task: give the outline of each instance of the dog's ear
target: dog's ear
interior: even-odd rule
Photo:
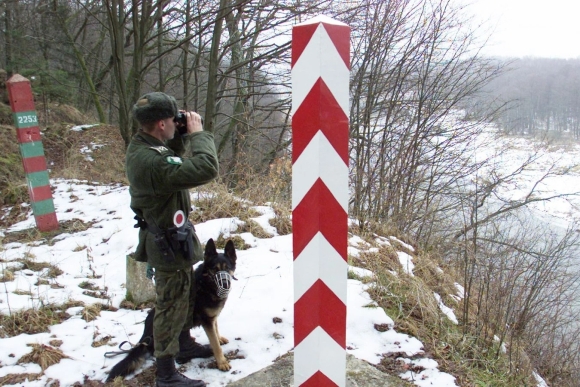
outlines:
[[[213,239],[210,238],[207,242],[205,248],[205,257],[209,257],[216,256],[217,254],[217,252],[215,244],[213,240]]]
[[[227,257],[233,262],[235,262],[237,258],[235,248],[235,246],[232,240],[230,240],[226,243],[225,247],[224,252]]]

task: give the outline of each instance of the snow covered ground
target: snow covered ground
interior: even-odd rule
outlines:
[[[59,235],[52,242],[10,243],[0,247],[0,275],[7,270],[15,272],[15,280],[0,283],[0,313],[7,314],[52,303],[61,304],[71,300],[81,301],[88,305],[99,302],[115,308],[103,310],[95,320],[88,322],[81,317],[82,307],[71,307],[67,312],[71,317],[59,324],[51,326],[49,332],[0,339],[0,378],[10,374],[41,373],[37,364],[18,362],[21,357],[32,351],[30,344],[54,345],[56,339],[61,341],[59,349],[68,357],[47,368],[38,380],[15,384],[29,386],[45,386],[49,380],[58,380],[61,386],[70,386],[86,378],[105,381],[108,371],[120,358],[104,358],[105,352],[116,350],[117,345],[126,340],[135,343],[141,335],[146,312],[117,308],[125,296],[125,256],[135,250],[137,240],[127,187],[102,185],[72,180],[53,180],[55,208],[60,222],[77,219],[92,223],[88,230]],[[224,348],[225,352],[238,351],[238,358],[231,361],[232,370],[227,373],[204,367],[209,359],[196,359],[187,364],[185,374],[190,377],[205,380],[210,387],[224,386],[267,366],[275,359],[293,348],[293,260],[291,235],[279,236],[267,220],[275,215],[270,207],[260,206],[255,208],[263,215],[255,218],[273,237],[260,240],[248,233],[240,234],[252,248],[238,252],[237,278],[220,319],[220,333],[231,340]],[[422,343],[415,338],[395,331],[393,322],[382,309],[376,307],[366,291],[370,285],[357,280],[348,280],[347,348],[349,353],[375,364],[379,362],[382,354],[392,352],[405,353],[410,357],[422,352]],[[517,199],[526,193],[533,181],[541,176],[554,161],[563,169],[575,165],[580,159],[580,146],[569,146],[565,152],[536,150],[524,139],[497,139],[490,137],[481,141],[489,147],[480,147],[474,157],[486,157],[508,142],[512,147],[508,156],[497,157],[503,171],[508,170],[532,153],[538,157],[527,173],[501,191],[506,198]],[[560,228],[580,218],[580,199],[575,196],[532,205],[538,216],[549,216]],[[457,386],[452,376],[438,370],[436,361],[428,359],[406,360],[424,368],[420,373],[407,372],[401,376],[419,386]],[[195,226],[202,243],[221,234],[227,237],[236,233],[239,218],[215,219]],[[544,194],[578,191],[580,186],[580,167],[568,175],[551,177],[539,186]],[[58,267],[63,273],[46,281],[48,268],[38,271],[22,268],[20,261],[26,258]],[[413,256],[401,251],[398,255],[403,269],[413,276]],[[26,220],[0,232],[7,233],[34,227],[34,218],[30,215]],[[354,237],[349,242],[349,254],[355,255],[366,248],[359,238]],[[457,321],[452,310],[443,304],[438,294],[434,295],[443,313],[453,322]],[[86,283],[91,283],[104,298],[97,298],[86,294]],[[200,343],[207,343],[207,338],[200,328],[191,331]],[[372,277],[374,273],[358,268],[351,267],[358,277]],[[375,329],[375,324],[391,327],[383,333]],[[109,344],[92,347],[101,340]],[[539,376],[538,385],[545,385]],[[463,293],[458,285],[458,297]]]
[[[80,219],[93,225],[85,231],[60,235],[51,243],[10,243],[3,246],[0,255],[2,269],[18,269],[22,264],[16,261],[28,257],[34,261],[50,263],[64,272],[46,284],[37,285],[48,271],[14,270],[15,279],[0,285],[0,312],[6,314],[51,303],[60,304],[72,300],[82,301],[87,305],[99,302],[118,307],[125,296],[125,256],[135,249],[137,239],[132,212],[129,207],[129,196],[127,187],[95,185],[77,181],[58,180],[51,182],[55,188],[54,201],[59,221]],[[238,351],[238,359],[231,360],[232,370],[227,373],[203,367],[210,359],[195,359],[187,364],[186,376],[206,381],[210,387],[222,386],[270,365],[273,360],[291,350],[293,346],[293,272],[292,235],[278,236],[267,220],[275,215],[271,207],[255,207],[262,215],[254,219],[276,236],[260,240],[247,233],[240,234],[252,248],[238,251],[237,277],[225,308],[219,319],[220,333],[231,340],[224,348],[225,352]],[[72,316],[60,324],[51,326],[49,332],[0,339],[0,378],[9,374],[40,373],[40,367],[33,363],[19,363],[19,359],[31,351],[29,344],[51,345],[56,340],[63,341],[59,348],[68,357],[47,368],[39,380],[25,382],[26,386],[45,386],[50,379],[58,380],[61,386],[70,386],[86,377],[105,381],[108,371],[120,358],[106,359],[105,352],[114,351],[119,343],[126,340],[135,343],[141,335],[146,312],[121,309],[114,311],[103,310],[95,320],[88,322],[81,317],[82,307],[73,307],[66,311]],[[347,349],[356,357],[377,364],[384,353],[401,352],[411,356],[422,352],[422,344],[415,338],[395,331],[393,321],[379,307],[371,307],[374,303],[366,291],[369,285],[356,280],[348,280]],[[407,360],[425,368],[419,373],[407,372],[400,377],[415,381],[416,386],[455,386],[454,377],[438,370],[436,361],[428,359]],[[235,233],[239,219],[230,218],[213,220],[195,226],[202,242]],[[97,286],[98,292],[107,295],[109,300],[91,297],[79,286],[89,282]],[[13,226],[8,232],[34,227],[34,218],[30,218]],[[208,343],[202,329],[191,331],[200,343]],[[412,256],[400,254],[407,270],[412,270]],[[348,253],[355,254],[363,248],[354,239]],[[365,270],[352,268],[359,278],[373,274]],[[108,345],[93,347],[93,343],[109,337]],[[375,329],[375,324],[391,327],[383,333]],[[451,319],[455,318],[451,309],[444,309]]]

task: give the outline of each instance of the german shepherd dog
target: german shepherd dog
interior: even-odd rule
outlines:
[[[193,327],[202,326],[209,340],[210,346],[219,369],[227,372],[231,367],[220,346],[229,342],[227,338],[220,336],[217,323],[217,319],[226,302],[231,283],[230,277],[236,279],[233,275],[236,267],[236,253],[234,245],[231,240],[227,242],[223,254],[217,252],[213,239],[209,239],[206,245],[203,263],[197,267],[194,273],[196,296],[193,315]],[[138,344],[128,351],[127,356],[113,367],[108,375],[107,383],[119,376],[124,377],[133,372],[142,365],[144,361],[154,353],[153,329],[153,320],[156,308],[152,308],[147,315],[143,334]]]

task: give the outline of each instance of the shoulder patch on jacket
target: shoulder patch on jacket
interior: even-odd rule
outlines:
[[[177,165],[181,165],[183,162],[181,158],[180,157],[172,156],[168,156],[164,159],[170,164]]]
[[[150,149],[154,150],[161,154],[165,153],[169,151],[165,146],[156,146],[154,147],[150,147]]]

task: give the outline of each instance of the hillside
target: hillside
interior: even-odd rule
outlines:
[[[125,256],[134,250],[136,239],[123,172],[123,142],[113,126],[78,127],[76,122],[51,125],[43,133],[60,230],[46,235],[35,230],[17,157],[2,165],[8,178],[2,187],[0,271],[0,347],[11,349],[0,356],[0,385],[73,385],[100,386],[116,359],[104,359],[105,352],[114,351],[123,340],[134,342],[139,335],[148,305],[135,305],[125,300]],[[464,360],[464,356],[476,356],[458,325],[463,299],[463,288],[457,282],[454,268],[444,265],[410,239],[391,230],[370,233],[351,226],[349,233],[349,264],[347,352],[372,364],[379,370],[418,386],[471,386],[477,381],[491,381],[507,361],[475,367]],[[292,259],[289,208],[231,194],[218,182],[204,189],[192,191],[196,227],[202,241],[235,238],[239,251],[238,282],[220,320],[221,331],[232,339],[227,349],[234,371],[226,374],[212,368],[211,361],[192,361],[182,368],[188,376],[203,378],[212,386],[222,386],[263,368],[292,349]],[[125,385],[147,385],[152,379],[154,365],[150,360],[135,378],[126,381]],[[13,128],[4,126],[3,147],[8,155],[14,155],[15,149],[8,139]],[[193,334],[202,342],[206,340],[200,329]],[[526,384],[535,385],[530,367]],[[476,359],[484,365],[485,354],[478,354]]]

